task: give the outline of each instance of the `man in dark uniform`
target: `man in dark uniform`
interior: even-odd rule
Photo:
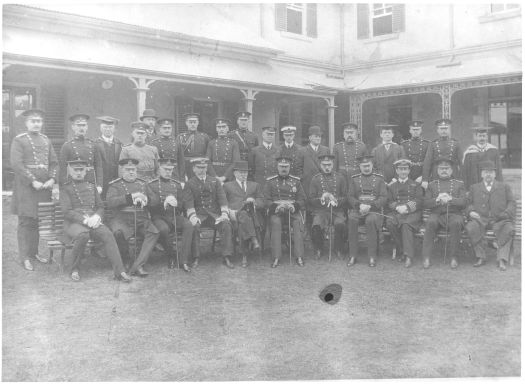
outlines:
[[[157,148],[160,159],[165,158],[175,159],[175,166],[173,169],[174,175],[170,176],[179,181],[185,182],[185,165],[184,152],[180,143],[172,134],[173,130],[173,120],[168,118],[162,118],[157,121],[159,128],[159,135],[155,138],[151,140],[151,145]]]
[[[252,149],[258,145],[258,136],[253,132],[248,130],[249,121],[251,114],[250,112],[242,111],[235,114],[237,122],[239,128],[229,134],[229,137],[234,138],[237,142],[239,147],[240,155],[240,159],[246,161],[248,160],[248,154]]]
[[[150,145],[146,143],[147,129],[146,125],[141,122],[132,122],[131,124],[133,141],[131,144],[125,145],[122,148],[120,159],[135,159],[139,161],[137,168],[138,176],[147,181],[154,179],[158,168],[158,163],[159,156],[157,147]]]
[[[409,178],[411,161],[407,159],[400,159],[393,163],[396,173],[396,181],[388,186],[388,199],[387,204],[390,211],[389,216],[386,220],[386,225],[394,241],[397,259],[401,261],[405,258],[405,267],[409,268],[414,258],[414,232],[419,230],[419,223],[421,219],[421,211],[423,200],[423,190],[416,182]]]
[[[356,261],[358,250],[358,225],[364,222],[366,229],[366,237],[368,250],[369,266],[374,268],[378,254],[378,243],[380,231],[382,230],[383,217],[379,214],[387,201],[387,187],[382,175],[373,173],[373,156],[366,155],[358,159],[361,173],[351,177],[348,189],[348,202],[350,209],[348,216],[349,250],[349,259],[348,266],[354,265]]]
[[[510,186],[502,182],[496,180],[497,171],[497,167],[494,162],[489,160],[482,162],[479,166],[481,172],[482,182],[470,186],[468,197],[468,206],[466,210],[470,220],[466,225],[466,229],[478,260],[474,265],[476,267],[483,265],[486,261],[486,257],[484,239],[484,235],[487,229],[493,229],[496,237],[497,245],[497,259],[500,270],[506,270],[506,266],[512,249],[512,244],[514,233],[514,222],[516,210],[516,202],[512,193]]]
[[[205,157],[208,145],[211,139],[207,134],[197,130],[199,123],[200,114],[195,113],[184,114],[185,123],[188,130],[179,134],[177,138],[181,145],[184,152],[185,160],[185,174],[188,181],[193,175],[193,167],[191,160],[195,158],[200,158]]]
[[[59,184],[62,185],[68,180],[67,173],[67,162],[73,160],[83,160],[87,162],[87,173],[86,180],[95,184],[99,193],[102,193],[103,179],[103,165],[100,152],[96,149],[95,144],[91,139],[86,138],[89,116],[85,114],[74,114],[69,119],[73,133],[73,139],[64,143],[60,151],[59,166]]]
[[[322,171],[320,165],[319,156],[324,155],[329,155],[330,151],[328,147],[321,145],[322,132],[320,126],[311,126],[308,131],[309,133],[309,144],[301,149],[302,163],[302,167],[303,173],[301,179],[304,190],[308,196],[310,188],[310,183],[313,177],[318,173]]]
[[[110,230],[103,223],[104,205],[94,184],[85,181],[87,162],[83,160],[68,161],[68,171],[72,179],[61,186],[60,195],[60,202],[64,216],[64,234],[66,238],[66,243],[73,242],[72,250],[73,260],[71,271],[71,277],[73,281],[80,281],[79,267],[86,245],[90,238],[101,243],[107,256],[111,263],[115,277],[125,282],[130,282],[131,278],[126,274],[115,238]]]
[[[488,133],[491,128],[489,127],[473,127],[475,144],[469,146],[466,150],[463,157],[462,178],[465,184],[465,188],[469,189],[471,185],[478,183],[482,181],[480,164],[487,161],[492,161],[496,168],[496,181],[503,181],[502,174],[502,168],[499,151],[497,147],[488,142]]]
[[[235,268],[229,259],[233,253],[232,227],[229,219],[228,210],[228,204],[224,190],[219,180],[215,177],[207,175],[207,169],[209,161],[207,158],[196,158],[192,160],[194,176],[185,184],[184,191],[184,206],[187,211],[187,216],[195,229],[193,237],[193,255],[195,259],[192,267],[194,268],[198,265],[199,255],[200,226],[216,227],[220,235],[220,240],[224,262],[228,268]]]
[[[166,158],[159,159],[159,178],[152,180],[148,184],[155,196],[154,200],[157,204],[150,204],[150,212],[153,223],[159,231],[160,235],[159,239],[168,256],[168,268],[173,269],[177,262],[175,250],[173,248],[170,235],[175,228],[174,221],[174,215],[176,210],[176,225],[178,229],[182,229],[182,246],[181,259],[183,271],[191,272],[188,261],[191,251],[192,240],[194,229],[189,220],[182,216],[182,211],[183,193],[180,181],[172,178],[172,174],[177,163],[176,159]]]
[[[290,172],[290,174],[297,177],[301,177],[303,171],[302,169],[303,163],[302,159],[301,146],[294,142],[296,127],[288,125],[281,128],[281,132],[283,133],[284,143],[280,145],[278,155],[280,157],[286,157],[290,158],[292,162]]]
[[[101,198],[105,201],[109,183],[109,182],[118,178],[118,160],[119,160],[122,147],[122,143],[114,134],[115,129],[119,122],[119,120],[110,116],[102,116],[97,118],[100,122],[100,126],[101,136],[95,139],[95,147],[98,151],[102,160],[103,176],[103,180]]]
[[[345,177],[340,173],[333,171],[335,157],[332,155],[321,155],[319,158],[322,172],[314,176],[310,184],[309,201],[312,208],[313,221],[311,233],[312,241],[314,248],[314,253],[317,258],[321,258],[321,251],[323,247],[324,239],[324,230],[329,229],[329,225],[333,225],[335,230],[334,243],[334,248],[340,259],[344,246],[345,232],[346,228],[345,223],[346,219],[345,215],[347,190],[347,182]]]
[[[452,121],[449,119],[440,119],[435,122],[439,138],[434,140],[429,144],[423,165],[422,186],[426,190],[430,181],[438,179],[436,160],[442,158],[447,158],[453,163],[453,172],[452,177],[456,178],[460,178],[460,170],[462,163],[462,152],[459,144],[456,139],[451,138],[451,129]]]
[[[280,156],[277,160],[277,166],[278,174],[269,178],[263,189],[264,200],[270,217],[271,239],[271,248],[272,256],[274,260],[271,266],[273,268],[277,267],[282,254],[281,236],[283,231],[283,225],[288,225],[290,230],[293,230],[293,240],[294,252],[297,264],[302,267],[304,263],[302,258],[304,255],[303,228],[304,224],[302,215],[300,211],[305,209],[306,197],[305,193],[299,178],[289,174],[291,163],[291,159]],[[288,245],[292,248],[292,243]],[[291,223],[288,220],[290,217]]]
[[[349,122],[342,125],[343,131],[344,141],[335,144],[333,149],[334,157],[335,155],[334,169],[338,172],[344,175],[348,183],[353,175],[360,173],[359,166],[357,159],[362,156],[366,155],[368,152],[366,145],[362,142],[358,140],[358,125]]]
[[[39,261],[47,264],[48,260],[38,255],[39,234],[38,229],[38,203],[51,201],[53,187],[57,179],[58,165],[57,157],[50,140],[41,133],[44,116],[44,111],[36,109],[32,109],[22,112],[27,132],[17,135],[13,140],[10,150],[10,163],[14,172],[14,184],[11,210],[13,214],[18,215],[17,237],[20,262],[26,270],[33,271],[33,266],[30,259],[36,257]]]
[[[119,162],[122,177],[111,182],[109,188],[107,195],[107,207],[113,210],[113,218],[108,224],[114,235],[123,259],[129,259],[129,248],[128,241],[130,237],[138,235],[137,232],[144,235],[144,240],[138,256],[134,254],[135,260],[130,269],[130,273],[143,277],[149,274],[142,268],[147,261],[156,243],[159,236],[159,231],[150,220],[148,213],[144,208],[149,205],[154,206],[159,204],[157,197],[151,190],[145,180],[137,178],[137,166],[140,162],[136,159],[128,158],[123,158]]]
[[[374,158],[374,165],[376,170],[383,176],[384,180],[387,184],[391,182],[395,175],[394,170],[393,163],[398,160],[405,157],[404,150],[402,146],[392,141],[394,134],[395,125],[384,124],[379,126],[382,143],[372,149],[371,154]]]
[[[249,175],[249,179],[256,182],[263,187],[268,177],[276,175],[276,160],[279,150],[274,143],[275,135],[275,128],[271,127],[262,127],[262,143],[258,146],[253,148],[248,155],[248,162],[250,171]]]
[[[229,127],[231,123],[228,119],[218,118],[215,121],[218,137],[209,142],[206,153],[206,157],[210,160],[209,173],[210,175],[215,176],[222,182],[233,180],[233,163],[240,160],[239,147],[236,140],[228,136]]]
[[[423,268],[428,268],[430,264],[430,258],[433,250],[434,240],[438,230],[442,227],[449,232],[447,241],[450,245],[451,268],[454,269],[458,267],[457,252],[460,243],[461,233],[463,226],[463,211],[467,204],[466,192],[463,181],[452,178],[453,170],[453,163],[447,156],[436,161],[435,167],[439,178],[429,183],[424,200],[424,208],[432,211],[425,225],[425,231],[422,250],[423,260]]]
[[[229,214],[232,224],[237,231],[242,250],[242,266],[247,267],[247,257],[246,253],[248,244],[254,250],[259,250],[260,246],[258,236],[258,230],[260,233],[260,224],[262,220],[258,211],[264,208],[264,202],[262,188],[258,183],[251,181],[247,181],[249,168],[247,161],[238,161],[234,163],[234,172],[235,180],[225,183],[223,187],[228,201]]]
[[[156,138],[156,134],[155,127],[156,126],[158,117],[154,109],[145,109],[143,113],[138,119],[145,124],[146,128],[146,136],[145,140],[146,144],[150,145],[152,140]]]
[[[410,139],[402,141],[401,145],[404,149],[406,156],[411,162],[409,178],[419,184],[422,182],[422,176],[423,164],[430,141],[422,138],[421,136],[423,124],[423,121],[418,120],[409,121],[409,130],[411,137]]]

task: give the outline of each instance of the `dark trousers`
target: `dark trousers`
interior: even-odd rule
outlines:
[[[421,212],[415,212],[404,215],[393,213],[391,218],[386,218],[386,225],[394,241],[398,255],[405,255],[409,258],[414,258],[414,233],[417,229],[418,224],[421,218]]]
[[[449,232],[449,238],[447,242],[450,246],[450,252],[449,254],[451,258],[456,258],[456,256],[460,241],[463,224],[463,216],[455,213],[448,213],[448,229],[446,226],[447,219],[446,214],[442,214],[432,213],[427,220],[425,227],[425,234],[424,236],[422,254],[424,259],[430,259],[433,250],[434,240],[439,229],[443,228]]]
[[[313,213],[312,227],[311,234],[311,239],[315,249],[318,250],[322,250],[324,243],[324,238],[323,229],[329,229],[330,221],[334,227],[334,249],[337,251],[343,251],[345,234],[346,229],[344,212],[338,210],[332,212],[332,218],[330,218],[330,209]]]
[[[486,260],[485,244],[483,237],[487,229],[493,229],[495,234],[498,245],[497,256],[497,260],[503,260],[508,261],[511,252],[512,238],[514,234],[514,226],[512,222],[507,220],[503,220],[496,222],[490,222],[483,218],[480,220],[472,220],[467,223],[465,227],[473,247],[476,257]]]
[[[175,259],[176,255],[172,245],[171,236],[170,236],[174,229],[173,217],[156,217],[153,221],[154,225],[159,231],[160,236],[159,239],[167,254],[170,259]],[[189,256],[191,252],[192,241],[194,229],[189,220],[181,216],[176,216],[176,220],[177,230],[182,229],[182,252],[179,253],[181,264],[188,264]]]
[[[273,259],[280,259],[282,255],[282,246],[281,242],[284,225],[289,225],[288,218],[288,213],[282,214],[272,214],[270,217],[271,243],[271,251]],[[304,253],[303,230],[301,221],[301,217],[299,213],[290,214],[291,222],[291,226],[293,230],[294,253],[296,258],[300,257],[304,257]]]
[[[38,219],[36,218],[25,216],[18,216],[17,236],[19,253],[19,258],[22,262],[31,258],[34,258],[38,253],[39,236],[38,227]]]
[[[222,221],[216,226],[220,236],[220,240],[221,252],[223,257],[228,257],[232,256],[233,252],[232,226],[230,221]],[[199,248],[200,234],[200,227],[202,226],[214,228],[215,226],[215,219],[211,216],[207,216],[205,220],[201,221],[201,225],[196,225],[194,229],[193,240],[192,248],[194,257],[197,258],[200,256]]]
[[[158,239],[159,235],[158,229],[149,220],[143,221],[142,220],[137,223],[137,232],[134,237],[144,235],[144,239],[138,258],[135,254],[136,259],[130,269],[131,273],[135,272],[138,268],[143,266],[147,261]],[[118,248],[123,259],[129,259],[129,245],[128,243],[129,237],[124,234],[126,228],[122,228],[117,225],[111,227],[118,246]]]
[[[360,223],[364,223],[366,229],[367,243],[368,258],[376,258],[378,255],[378,244],[379,234],[382,228],[383,217],[378,215],[373,212],[368,213],[365,217],[360,217],[359,212],[353,210],[349,212],[348,219],[349,248],[349,253],[350,257],[357,257],[358,249],[358,226]]]

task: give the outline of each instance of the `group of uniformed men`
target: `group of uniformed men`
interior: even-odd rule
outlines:
[[[344,140],[334,145],[333,152],[321,144],[321,127],[309,127],[309,144],[303,147],[294,142],[296,126],[281,127],[284,143],[275,146],[275,128],[262,127],[262,144],[249,128],[250,112],[237,113],[238,130],[230,132],[233,123],[223,118],[215,119],[217,138],[212,140],[208,135],[197,130],[200,116],[193,112],[184,116],[188,130],[174,137],[172,118],[158,118],[152,109],[145,110],[139,121],[132,123],[132,144],[124,145],[113,135],[120,120],[109,116],[99,117],[101,136],[94,140],[86,138],[89,115],[77,114],[70,117],[73,138],[63,145],[58,160],[50,140],[41,133],[45,116],[42,110],[34,109],[23,112],[27,131],[15,137],[11,147],[11,164],[15,173],[13,212],[18,215],[18,234],[19,255],[24,269],[33,270],[32,257],[44,263],[50,261],[38,254],[37,204],[58,195],[64,216],[64,241],[73,243],[72,279],[78,282],[81,257],[90,238],[96,242],[95,247],[111,261],[116,278],[129,283],[131,275],[147,276],[144,266],[155,246],[167,253],[170,270],[179,264],[178,249],[174,249],[172,234],[177,229],[183,233],[180,251],[182,269],[188,273],[199,264],[200,226],[217,229],[220,234],[221,250],[225,265],[231,269],[236,237],[240,242],[243,268],[247,266],[249,251],[260,251],[266,234],[270,236],[272,267],[277,267],[282,256],[282,235],[287,233],[298,266],[304,266],[304,237],[310,237],[316,258],[320,258],[328,240],[330,257],[332,250],[342,259],[348,244],[348,267],[356,263],[358,252],[358,224],[365,225],[369,265],[376,266],[381,233],[384,222],[394,241],[397,258],[410,267],[414,259],[414,234],[421,226],[423,208],[432,211],[426,221],[422,253],[423,267],[428,269],[437,230],[444,227],[449,233],[451,268],[458,267],[457,251],[464,223],[477,258],[476,266],[484,265],[486,258],[484,232],[493,228],[497,239],[497,258],[500,269],[504,270],[510,253],[514,229],[515,201],[509,186],[501,182],[501,167],[498,150],[488,142],[488,128],[474,128],[475,143],[462,153],[457,141],[451,137],[451,120],[441,118],[435,124],[439,138],[431,142],[421,137],[423,121],[410,121],[410,139],[397,144],[392,141],[395,131],[391,125],[380,126],[381,143],[369,152],[365,144],[358,140],[358,128],[353,122],[342,125]],[[129,239],[139,234],[144,238],[141,248],[130,257]],[[104,200],[111,213],[109,220],[104,220]]]

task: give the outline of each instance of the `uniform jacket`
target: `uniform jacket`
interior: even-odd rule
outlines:
[[[196,176],[194,176],[185,184],[183,192],[184,207],[187,211],[188,215],[194,210],[198,217],[201,221],[205,220],[209,215],[215,219],[221,215],[221,208],[229,205],[223,188],[219,180],[206,174],[204,182]]]
[[[471,185],[478,183],[482,181],[481,174],[480,163],[489,160],[495,163],[496,169],[496,180],[502,181],[502,168],[499,150],[492,144],[488,143],[486,147],[482,149],[476,145],[472,145],[468,147],[464,154],[463,161],[463,165],[461,169],[462,179],[465,183],[465,187],[469,189]]]
[[[173,219],[173,208],[169,204],[165,210],[164,206],[164,202],[167,196],[173,195],[177,200],[177,208],[176,206],[177,215],[184,211],[183,206],[183,192],[181,184],[179,181],[171,178],[166,179],[161,177],[149,181],[148,185],[155,196],[154,203],[149,205],[149,209],[151,217],[153,220],[157,218],[164,217]]]
[[[107,195],[107,205],[113,212],[113,220],[125,222],[129,226],[133,226],[134,214],[132,210],[126,212],[122,210],[133,205],[132,194],[136,192],[140,192],[146,195],[148,200],[146,207],[158,205],[158,197],[152,191],[145,180],[138,178],[134,181],[130,182],[126,181],[122,178],[118,178],[110,183]],[[147,210],[137,207],[137,217],[138,223],[150,219]]]
[[[278,156],[279,150],[274,143],[271,147],[269,150],[262,144],[253,148],[248,155],[249,175],[250,180],[254,181],[263,186],[266,182],[267,178],[277,174],[276,157]]]
[[[82,224],[85,218],[84,215],[91,216],[97,213],[103,220],[104,216],[104,205],[94,184],[86,181],[78,181],[70,180],[60,187],[60,204],[64,215],[64,219],[70,223],[77,223]]]
[[[428,147],[423,166],[423,174],[422,181],[428,181],[438,179],[437,170],[436,160],[444,157],[454,161],[453,172],[453,177],[460,177],[459,170],[462,163],[462,153],[458,141],[452,138],[438,138],[430,143]]]
[[[299,213],[300,210],[304,210],[306,206],[306,195],[299,178],[294,176],[289,175],[285,177],[276,175],[269,178],[263,189],[263,191],[265,206],[269,208],[269,213],[274,215],[275,209],[279,203],[277,202],[285,200],[294,202],[295,214]]]
[[[360,204],[363,203],[371,205],[370,212],[380,212],[387,202],[387,187],[382,175],[374,173],[368,175],[360,174],[352,176],[349,182],[348,189],[348,203],[351,208],[358,211]]]
[[[206,153],[206,157],[210,160],[210,164],[208,167],[211,175],[222,176],[226,177],[226,180],[231,180],[233,177],[233,163],[240,160],[239,148],[237,143],[232,137],[219,137],[209,142]]]
[[[445,214],[447,211],[446,205],[441,205],[435,202],[437,197],[440,193],[447,193],[453,197],[449,204],[448,211],[449,213],[462,214],[467,202],[466,192],[463,181],[449,178],[444,180],[440,179],[435,180],[429,183],[424,200],[424,208],[431,209],[432,213]]]
[[[88,138],[78,137],[64,143],[60,151],[59,166],[59,184],[63,184],[68,180],[67,169],[67,165],[68,161],[77,160],[83,160],[87,162],[88,170],[86,177],[87,181],[95,183],[99,186],[103,186],[103,165],[100,151],[97,150],[95,146],[95,142]]]
[[[175,159],[177,163],[176,163],[172,177],[178,180],[184,180],[185,172],[185,164],[184,153],[181,145],[178,140],[171,136],[167,137],[159,136],[151,141],[151,145],[156,147],[158,151],[159,158],[170,158]]]
[[[14,184],[11,209],[12,213],[20,216],[37,217],[37,212],[38,202],[42,202],[51,201],[51,190],[46,190],[36,191],[31,185],[34,180],[39,181],[43,183],[52,178],[57,182],[58,162],[56,154],[50,141],[46,136],[40,133],[33,134],[27,132],[16,136],[13,140],[10,150],[10,163],[14,173]]]
[[[308,195],[310,188],[310,183],[314,175],[321,172],[320,164],[318,156],[330,154],[330,151],[328,147],[319,144],[317,151],[314,151],[311,145],[309,144],[304,147],[301,150],[303,174],[302,173],[301,179],[305,191]]]
[[[290,170],[290,174],[294,176],[301,177],[303,170],[303,162],[301,149],[304,148],[299,145],[295,143],[289,148],[284,143],[279,146],[279,152],[277,157],[284,156],[289,157],[292,161]]]
[[[516,209],[516,202],[512,192],[510,186],[502,182],[494,181],[490,193],[486,188],[484,181],[470,186],[468,197],[468,205],[466,210],[468,215],[472,211],[474,211],[484,218],[491,220],[508,220],[512,221],[515,219]]]
[[[334,164],[334,169],[344,175],[347,179],[356,174],[360,173],[359,165],[356,159],[368,153],[365,143],[358,141],[349,142],[343,141],[334,145],[333,152],[335,157]]]
[[[246,181],[246,192],[242,189],[240,184],[235,180],[223,184],[223,186],[227,201],[228,201],[228,207],[233,210],[240,210],[243,206],[246,199],[250,197],[255,199],[255,208],[259,209],[264,207],[264,198],[262,188],[258,183],[250,181]]]
[[[396,208],[404,204],[408,208],[408,212],[411,213],[421,210],[423,203],[423,190],[421,186],[411,179],[409,178],[403,184],[398,180],[388,186],[387,185],[388,195],[388,206],[391,211],[397,212]]]
[[[138,146],[134,144],[123,145],[121,153],[120,159],[129,158],[134,158],[140,161],[137,166],[137,172],[140,177],[149,180],[153,179],[158,167],[158,163],[159,155],[157,148],[153,146],[146,144],[142,146]]]
[[[241,130],[239,129],[229,133],[228,136],[235,139],[239,147],[240,157],[241,160],[247,161],[248,157],[248,153],[250,152],[252,148],[258,146],[259,142],[257,134],[247,130]]]
[[[182,147],[185,157],[200,157],[205,156],[208,145],[210,141],[210,137],[205,133],[198,131],[185,131],[187,132],[180,133],[177,139],[180,143]]]
[[[398,160],[405,157],[405,155],[403,147],[395,143],[391,143],[388,151],[383,143],[377,146],[372,150],[371,154],[374,158],[374,167],[377,169],[378,173],[382,174],[386,183],[389,183],[395,176],[395,172],[393,167],[393,163]]]
[[[122,142],[118,138],[114,137],[112,144],[107,144],[100,136],[94,140],[96,150],[98,150],[100,157],[102,161],[103,173],[103,182],[102,186],[105,191],[108,189],[109,182],[118,178],[118,162],[122,148]]]
[[[344,212],[346,208],[346,204],[348,189],[346,178],[341,173],[335,172],[331,172],[330,174],[320,173],[316,174],[312,179],[308,196],[310,204],[314,213],[329,210],[326,204],[322,204],[321,199],[322,195],[327,192],[332,194],[336,199],[338,203],[337,207],[333,207],[332,210],[336,212],[339,211]]]
[[[406,157],[413,163],[410,169],[409,179],[414,180],[421,176],[423,171],[423,165],[430,141],[419,137],[420,138],[411,138],[411,139],[402,141],[401,144],[404,150]]]

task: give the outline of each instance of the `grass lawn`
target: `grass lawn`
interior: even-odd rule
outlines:
[[[16,262],[16,217],[4,214],[3,222],[3,381],[172,381],[348,379],[426,377],[520,376],[521,263],[503,272],[497,270],[494,256],[485,267],[474,269],[472,257],[460,259],[460,268],[453,272],[436,251],[430,270],[422,270],[420,257],[410,270],[387,257],[388,245],[376,268],[368,268],[363,252],[358,264],[349,269],[343,260],[313,260],[307,246],[306,267],[290,266],[285,258],[279,268],[271,269],[268,253],[260,260],[253,260],[246,270],[239,266],[229,271],[217,257],[208,254],[194,274],[167,270],[164,256],[155,253],[147,266],[151,274],[145,279],[135,278],[131,285],[112,281],[109,261],[87,257],[81,271],[82,281],[74,284],[67,274],[59,275],[56,264],[46,265],[35,262],[35,272],[26,272]],[[339,304],[329,305],[319,300],[318,293],[329,283],[338,283],[344,288]]]

